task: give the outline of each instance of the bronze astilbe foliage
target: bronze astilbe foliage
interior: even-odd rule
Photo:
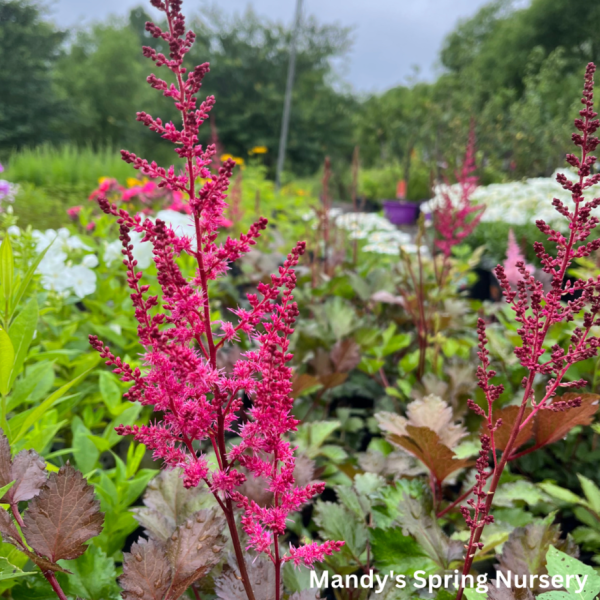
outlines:
[[[60,600],[67,600],[55,576],[55,572],[68,572],[58,564],[58,560],[72,560],[82,555],[87,548],[86,542],[101,533],[104,518],[99,503],[94,497],[94,491],[79,472],[68,463],[47,478],[44,461],[34,450],[22,451],[12,459],[9,441],[0,429],[0,486],[15,481],[3,499],[10,504],[12,516],[8,511],[0,510],[0,533],[4,541],[12,544],[31,559],[40,569]],[[18,503],[28,500],[29,504],[22,516],[19,512]],[[15,524],[15,520],[21,528],[22,536]]]

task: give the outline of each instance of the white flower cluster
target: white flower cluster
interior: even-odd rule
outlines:
[[[98,265],[98,260],[95,254],[88,254],[84,256],[80,264],[73,264],[73,260],[69,258],[69,253],[77,250],[88,251],[92,250],[87,246],[76,236],[71,235],[68,229],[62,228],[58,230],[49,229],[44,232],[35,229],[32,234],[36,242],[36,251],[39,253],[47,249],[46,253],[38,267],[37,272],[41,274],[41,284],[44,289],[55,292],[66,297],[72,294],[80,299],[95,292],[96,288],[96,274],[92,269]],[[20,229],[16,226],[11,226],[8,230],[9,234],[16,236],[20,235]]]
[[[365,240],[366,244],[362,249],[363,251],[381,254],[398,255],[400,248],[408,253],[414,253],[418,250],[410,234],[400,231],[384,217],[375,213],[355,212],[344,213],[338,209],[332,209],[329,216],[334,220],[337,227],[349,232],[350,239]],[[421,251],[427,251],[423,247]]]
[[[532,178],[517,182],[512,182],[478,187],[471,197],[473,204],[483,204],[486,208],[482,218],[482,222],[496,222],[501,221],[514,225],[521,225],[541,219],[553,227],[566,228],[568,223],[552,206],[552,198],[559,198],[567,207],[572,206],[571,195],[556,182],[556,176],[559,172],[564,174],[571,181],[577,181],[577,175],[570,170],[561,170],[555,172],[551,178]],[[444,198],[444,192],[448,193],[452,202],[456,205],[460,198],[460,186],[456,184],[451,186],[443,185],[436,186],[434,198],[420,206],[424,213],[431,213],[436,207],[443,206]],[[600,183],[586,191],[586,196],[591,198],[600,194]]]
[[[189,237],[195,241],[195,228],[192,218],[188,215],[172,210],[161,210],[156,215],[157,218],[163,221],[172,228],[177,235]],[[142,242],[142,234],[132,231],[130,235],[133,248],[132,253],[140,269],[145,269],[149,267],[152,262],[153,256],[153,245],[149,242]],[[115,260],[122,261],[122,245],[120,240],[116,240],[106,244],[103,257],[105,263],[109,267]]]

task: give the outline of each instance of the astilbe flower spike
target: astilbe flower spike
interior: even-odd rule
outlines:
[[[514,459],[518,436],[542,410],[565,411],[581,406],[581,396],[552,402],[560,388],[579,388],[586,384],[585,380],[565,382],[564,377],[573,364],[598,355],[600,339],[592,334],[592,328],[600,325],[600,276],[586,280],[570,280],[565,277],[574,259],[588,256],[600,248],[600,239],[587,240],[600,221],[591,211],[600,206],[600,198],[585,200],[584,191],[600,181],[600,174],[591,174],[597,158],[591,154],[600,142],[594,134],[600,125],[593,107],[593,95],[595,64],[587,65],[580,117],[574,121],[578,131],[571,138],[580,151],[580,157],[568,153],[566,160],[578,172],[579,180],[573,183],[562,174],[557,175],[558,182],[571,193],[573,205],[568,207],[558,199],[553,199],[553,206],[569,222],[569,234],[565,236],[540,219],[535,223],[555,249],[554,253],[549,253],[541,242],[535,242],[534,249],[551,283],[549,291],[545,292],[543,283],[535,279],[528,266],[521,260],[515,264],[519,277],[514,290],[504,267],[499,264],[494,271],[504,291],[505,300],[511,307],[520,326],[517,332],[522,341],[514,353],[528,373],[522,380],[524,391],[520,406],[501,456],[497,458],[494,435],[501,422],[493,419],[493,405],[503,392],[502,386],[490,383],[495,374],[490,368],[484,320],[478,323],[480,366],[478,370],[479,387],[483,390],[487,403],[487,411],[470,400],[469,406],[486,420],[489,433],[482,436],[482,451],[477,463],[477,483],[473,489],[474,497],[461,510],[471,531],[462,574],[469,574],[477,548],[481,548],[481,538],[484,527],[492,521],[491,508],[499,481],[507,462]],[[546,340],[552,325],[563,322],[574,322],[580,319],[582,323],[575,325],[567,349],[556,345],[548,347]],[[543,398],[536,399],[533,388],[536,375],[548,378]],[[489,490],[484,492],[484,486],[491,477]],[[463,588],[458,591],[457,600],[462,599]],[[494,463],[489,467],[489,452]]]
[[[435,247],[442,253],[444,260],[440,276],[440,285],[443,285],[448,267],[447,263],[452,253],[452,248],[459,244],[473,232],[482,218],[485,207],[481,205],[473,205],[471,198],[477,186],[477,178],[474,174],[476,168],[475,163],[475,134],[473,124],[470,130],[468,143],[461,170],[455,174],[460,190],[460,196],[456,206],[451,197],[448,184],[442,191],[443,202],[433,210],[433,222],[436,233]]]
[[[134,368],[114,355],[96,336],[89,336],[92,345],[123,380],[132,384],[126,395],[130,401],[152,406],[162,416],[147,426],[121,426],[116,429],[120,435],[133,435],[138,442],[144,443],[167,468],[182,468],[186,488],[206,481],[226,516],[247,597],[254,600],[235,520],[235,506],[242,510],[241,524],[248,537],[248,548],[267,554],[275,565],[275,598],[280,598],[280,575],[282,562],[289,560],[309,566],[340,548],[344,542],[313,543],[301,548],[291,548],[289,556],[280,556],[279,537],[285,533],[287,516],[324,490],[322,482],[300,487],[294,483],[294,449],[284,437],[299,424],[292,414],[289,338],[299,311],[292,295],[296,282],[294,269],[305,250],[305,242],[298,242],[269,283],[259,283],[256,294],[248,295],[248,307],[233,310],[236,322],[210,320],[209,283],[228,272],[229,264],[250,250],[268,222],[262,217],[246,233],[217,245],[216,239],[223,220],[226,194],[235,163],[227,159],[214,175],[208,170],[216,147],[198,144],[198,127],[207,119],[215,98],[209,97],[198,105],[196,96],[210,67],[205,63],[188,72],[182,64],[194,41],[194,32],[186,31],[180,0],[152,0],[152,5],[166,15],[168,30],[164,31],[152,23],[146,23],[146,31],[169,44],[169,56],[145,46],[143,54],[160,66],[166,66],[173,74],[177,83],[170,85],[153,74],[147,78],[150,85],[172,99],[182,116],[182,128],[140,111],[136,118],[176,146],[175,151],[185,162],[185,170],[165,169],[123,149],[122,158],[148,177],[157,178],[159,186],[189,196],[190,217],[194,223],[195,239],[178,235],[162,221],[134,216],[110,202],[105,193],[99,190],[97,200],[103,211],[117,218],[140,341],[144,349],[144,369]],[[162,296],[149,296],[133,254],[130,232],[142,233],[144,242],[151,242]],[[229,343],[245,333],[254,347],[237,361],[230,375],[217,367],[217,354]],[[272,505],[262,508],[237,491],[247,475],[265,478],[274,498]],[[195,276],[189,281],[182,275],[176,258],[185,252],[197,262]],[[243,393],[253,401],[243,425],[239,420]],[[225,432],[236,431],[242,441],[232,449],[226,445]],[[201,446],[213,448],[218,467],[211,468]],[[207,181],[198,189],[196,181],[200,178]]]

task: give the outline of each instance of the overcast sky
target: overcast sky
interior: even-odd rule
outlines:
[[[354,47],[342,69],[343,76],[357,92],[381,91],[407,81],[412,76],[414,65],[420,68],[420,79],[430,79],[435,75],[437,56],[445,35],[452,30],[459,20],[472,15],[489,0],[304,0],[304,12],[313,14],[322,22],[336,22],[354,28]],[[149,2],[142,0],[50,0],[51,13],[55,20],[64,26],[72,26],[103,18],[110,14],[125,15],[132,6],[142,5],[149,6]],[[296,0],[227,0],[219,5],[233,11],[243,11],[250,3],[258,13],[286,23],[292,23]],[[189,12],[197,12],[203,4],[202,0],[185,0],[184,9]]]

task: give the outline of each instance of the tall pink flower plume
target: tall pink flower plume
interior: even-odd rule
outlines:
[[[591,174],[597,159],[593,154],[600,142],[595,134],[600,126],[594,107],[593,96],[595,65],[591,62],[586,69],[582,105],[572,139],[580,151],[579,156],[568,154],[565,160],[578,172],[578,181],[572,182],[563,174],[557,174],[557,182],[572,195],[568,206],[557,198],[552,201],[555,210],[569,222],[568,234],[564,235],[541,219],[535,222],[548,243],[534,242],[534,250],[551,285],[546,292],[542,282],[534,277],[524,260],[515,260],[516,282],[511,282],[504,266],[498,265],[494,271],[504,292],[504,299],[511,308],[519,325],[517,333],[521,340],[514,352],[526,375],[522,380],[523,395],[507,441],[499,457],[496,452],[495,433],[501,421],[493,416],[494,407],[504,390],[503,385],[491,383],[497,374],[492,368],[487,347],[486,325],[482,318],[478,322],[479,354],[481,363],[477,371],[478,383],[485,397],[484,408],[470,399],[469,407],[485,419],[489,435],[482,436],[482,449],[477,464],[477,482],[473,489],[473,496],[461,510],[471,531],[462,574],[469,574],[477,550],[482,547],[482,533],[487,524],[493,522],[491,511],[495,493],[506,464],[517,457],[519,432],[526,428],[541,410],[564,411],[581,405],[582,397],[554,401],[560,389],[579,389],[588,383],[583,379],[568,381],[565,376],[572,365],[599,355],[600,338],[593,334],[600,325],[600,278],[569,280],[567,273],[575,259],[589,256],[600,249],[600,240],[597,236],[590,238],[600,221],[591,211],[600,207],[600,198],[585,199],[584,192],[600,182],[600,174]],[[550,344],[550,330],[554,324],[575,322],[568,345]],[[543,394],[537,394],[533,383],[541,377],[547,381]],[[514,243],[510,253],[514,259],[518,251]],[[462,600],[463,588],[457,593],[457,600]],[[490,482],[487,491],[483,488],[489,478]]]
[[[477,177],[473,175],[475,168],[475,137],[474,128],[471,127],[468,143],[461,171],[455,174],[460,188],[460,198],[456,206],[447,190],[442,191],[443,203],[433,210],[433,222],[437,235],[435,245],[443,254],[447,258],[451,256],[452,248],[460,243],[471,234],[483,216],[484,206],[472,204],[471,197],[477,186]]]
[[[516,289],[517,284],[521,278],[521,273],[519,265],[523,264],[525,269],[531,276],[536,268],[533,265],[527,264],[519,246],[516,241],[512,228],[509,232],[506,258],[503,265],[506,278],[513,288]]]
[[[90,336],[91,343],[122,380],[132,384],[126,395],[130,401],[152,406],[161,416],[147,426],[118,426],[120,435],[133,435],[138,442],[144,443],[167,468],[183,468],[184,486],[193,487],[205,480],[226,516],[248,599],[254,599],[234,518],[234,502],[242,511],[241,523],[248,537],[248,547],[271,557],[279,580],[282,561],[278,538],[285,533],[287,516],[323,490],[324,483],[298,487],[293,477],[295,454],[285,435],[296,429],[298,422],[291,414],[292,403],[289,340],[298,311],[292,295],[297,280],[294,269],[305,250],[305,242],[298,242],[269,283],[259,283],[256,294],[249,294],[245,305],[232,311],[232,321],[213,321],[209,302],[210,282],[226,274],[231,263],[249,251],[268,224],[262,217],[245,234],[217,243],[234,161],[226,160],[214,175],[208,170],[215,153],[214,145],[203,147],[198,140],[198,128],[207,120],[215,99],[211,96],[198,104],[196,96],[209,69],[207,62],[188,71],[182,64],[196,37],[192,31],[186,31],[180,0],[152,0],[152,5],[166,15],[168,31],[148,22],[145,30],[168,43],[168,57],[147,46],[142,52],[158,66],[167,66],[177,82],[169,84],[152,73],[147,79],[150,85],[172,99],[182,116],[182,128],[140,111],[136,119],[175,145],[175,151],[185,163],[185,170],[166,169],[123,149],[122,158],[148,177],[158,180],[158,186],[188,197],[196,239],[178,235],[160,219],[153,221],[117,208],[100,189],[96,197],[102,210],[117,218],[140,341],[144,349],[144,368],[134,368],[114,355],[96,336]],[[149,296],[132,251],[131,230],[143,234],[143,240],[152,243],[161,296]],[[237,491],[247,474],[265,478],[274,497],[272,506],[261,508]],[[247,335],[253,349],[243,354],[229,375],[217,367],[217,354],[240,336]],[[303,562],[309,566],[340,545],[311,544]],[[186,253],[196,261],[195,276],[186,281],[176,259]],[[242,439],[238,446],[229,446],[225,435],[233,431]],[[242,423],[240,416],[244,394],[252,403]],[[214,452],[217,467],[212,467],[205,454],[209,448]],[[206,181],[201,187],[196,186],[199,178]]]

